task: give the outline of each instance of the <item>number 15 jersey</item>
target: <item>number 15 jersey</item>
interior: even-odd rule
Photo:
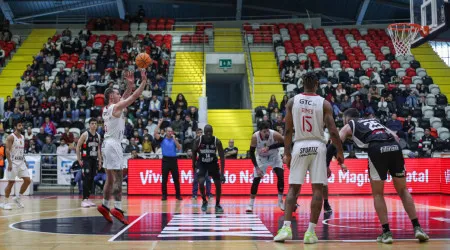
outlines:
[[[294,100],[292,110],[293,122],[295,131],[294,142],[305,140],[318,140],[326,143],[324,136],[323,106],[324,100],[321,96],[314,94],[299,94],[294,97]]]
[[[353,133],[352,139],[358,147],[363,148],[368,148],[369,144],[373,142],[395,141],[395,138],[389,133],[387,131],[386,127],[380,123],[377,119],[357,119],[349,121],[349,125]]]

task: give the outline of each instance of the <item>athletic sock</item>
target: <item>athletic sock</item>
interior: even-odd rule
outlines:
[[[386,233],[390,231],[389,224],[387,223],[388,224],[384,224],[382,225],[383,233]]]
[[[106,200],[104,198],[102,203],[104,207],[105,205],[105,207],[109,208],[109,200]]]
[[[119,209],[122,210],[122,202],[120,201],[115,201],[114,203],[114,207]]]
[[[420,225],[417,218],[412,220],[411,220],[413,227],[413,228],[418,227],[420,227]]]
[[[250,205],[253,206],[255,202],[255,198],[251,198],[250,201]]]
[[[284,221],[284,222],[283,226],[290,227],[291,225],[291,221]]]
[[[283,201],[283,194],[278,194],[278,201],[281,202]]]
[[[315,230],[316,224],[310,222],[307,230],[309,232],[313,232],[311,233],[315,232]]]

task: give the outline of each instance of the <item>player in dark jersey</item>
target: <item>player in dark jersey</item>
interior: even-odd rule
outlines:
[[[387,172],[391,175],[393,180],[394,186],[412,223],[416,239],[417,238],[420,242],[429,240],[429,236],[422,229],[419,224],[413,199],[410,194],[406,186],[404,160],[398,137],[395,133],[384,126],[377,119],[359,119],[359,110],[352,108],[344,111],[344,122],[346,125],[340,130],[340,137],[343,142],[348,138],[352,138],[355,143],[361,148],[367,149],[369,161],[369,173],[374,201],[375,209],[382,225],[383,232],[376,240],[387,244],[393,243],[392,234],[389,228],[388,219],[388,214],[383,192],[384,190],[384,182],[387,178]]]
[[[96,119],[92,118],[89,121],[89,130],[85,131],[80,137],[77,144],[76,150],[78,163],[82,168],[83,190],[83,199],[81,205],[83,207],[88,207],[97,206],[89,200],[89,197],[94,184],[94,178],[96,175],[97,169],[100,169],[102,165],[102,161],[100,149],[100,136],[97,132],[97,123]]]
[[[217,137],[213,136],[213,129],[211,125],[206,125],[204,128],[204,135],[200,136],[194,143],[192,153],[192,159],[193,167],[198,177],[201,195],[203,200],[203,203],[201,208],[204,213],[207,210],[208,202],[206,198],[205,185],[205,176],[207,172],[213,179],[216,189],[216,200],[215,213],[223,213],[223,209],[220,204],[221,192],[221,187],[225,182],[224,172],[225,164],[224,150],[221,141]],[[217,153],[219,154],[220,160],[220,167],[219,169]]]

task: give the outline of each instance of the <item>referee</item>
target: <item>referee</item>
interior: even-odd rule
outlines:
[[[176,193],[176,200],[182,200],[180,190],[179,173],[177,161],[177,149],[180,150],[181,146],[177,140],[173,135],[173,131],[171,127],[166,127],[166,133],[165,138],[161,141],[162,159],[162,201],[167,200],[167,185],[169,172],[171,173],[174,182]],[[159,133],[159,129],[164,119],[160,119],[157,127],[154,134]]]

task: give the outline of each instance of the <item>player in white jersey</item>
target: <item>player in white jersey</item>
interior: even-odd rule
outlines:
[[[14,126],[14,133],[10,134],[7,138],[6,143],[6,156],[8,164],[7,173],[8,184],[5,189],[5,202],[1,205],[3,209],[8,210],[12,209],[11,204],[9,204],[9,198],[11,190],[15,183],[16,177],[22,178],[23,182],[18,195],[16,192],[16,196],[13,200],[19,208],[23,208],[24,206],[21,201],[21,196],[27,189],[31,182],[30,175],[28,169],[28,165],[25,160],[24,153],[24,146],[23,125],[21,120],[16,120]]]
[[[112,222],[111,214],[124,224],[129,224],[125,218],[122,208],[122,191],[123,173],[122,169],[123,159],[123,152],[121,144],[125,127],[125,118],[123,112],[127,107],[134,103],[137,98],[141,95],[147,84],[146,70],[141,70],[141,79],[139,88],[129,95],[134,87],[134,72],[125,72],[125,77],[128,87],[122,99],[119,90],[111,88],[106,89],[104,94],[106,107],[105,105],[102,116],[104,123],[104,128],[105,132],[101,150],[102,152],[103,166],[106,170],[107,176],[103,194],[103,203],[97,207],[98,210],[108,222]],[[115,200],[113,209],[109,210],[109,201],[112,193]]]
[[[259,184],[262,178],[265,174],[268,167],[271,166],[273,172],[277,175],[278,204],[282,211],[285,210],[283,201],[284,181],[284,172],[282,159],[278,148],[284,146],[284,139],[282,135],[274,130],[270,129],[270,124],[267,122],[262,122],[259,126],[259,131],[255,132],[252,136],[250,148],[250,155],[252,162],[254,165],[254,177],[251,189],[251,194],[250,203],[246,209],[246,212],[252,212]],[[255,158],[255,150],[257,154]]]
[[[317,76],[312,72],[303,75],[304,93],[297,95],[289,100],[286,106],[286,116],[285,120],[286,124],[285,137],[284,160],[290,170],[289,179],[289,190],[286,199],[285,219],[283,227],[279,230],[277,236],[275,236],[274,241],[281,242],[292,239],[291,221],[292,217],[292,212],[296,204],[296,200],[308,170],[313,193],[311,205],[310,224],[304,236],[304,244],[311,244],[316,243],[318,239],[315,233],[315,227],[318,221],[322,207],[323,197],[323,186],[327,181],[326,154],[327,152],[323,129],[325,125],[328,129],[333,143],[337,149],[337,160],[342,165],[344,160],[342,145],[333,117],[331,104],[323,98],[315,94],[318,87],[318,81]],[[294,145],[292,149],[292,157],[291,154],[291,148],[294,131],[295,130]]]

